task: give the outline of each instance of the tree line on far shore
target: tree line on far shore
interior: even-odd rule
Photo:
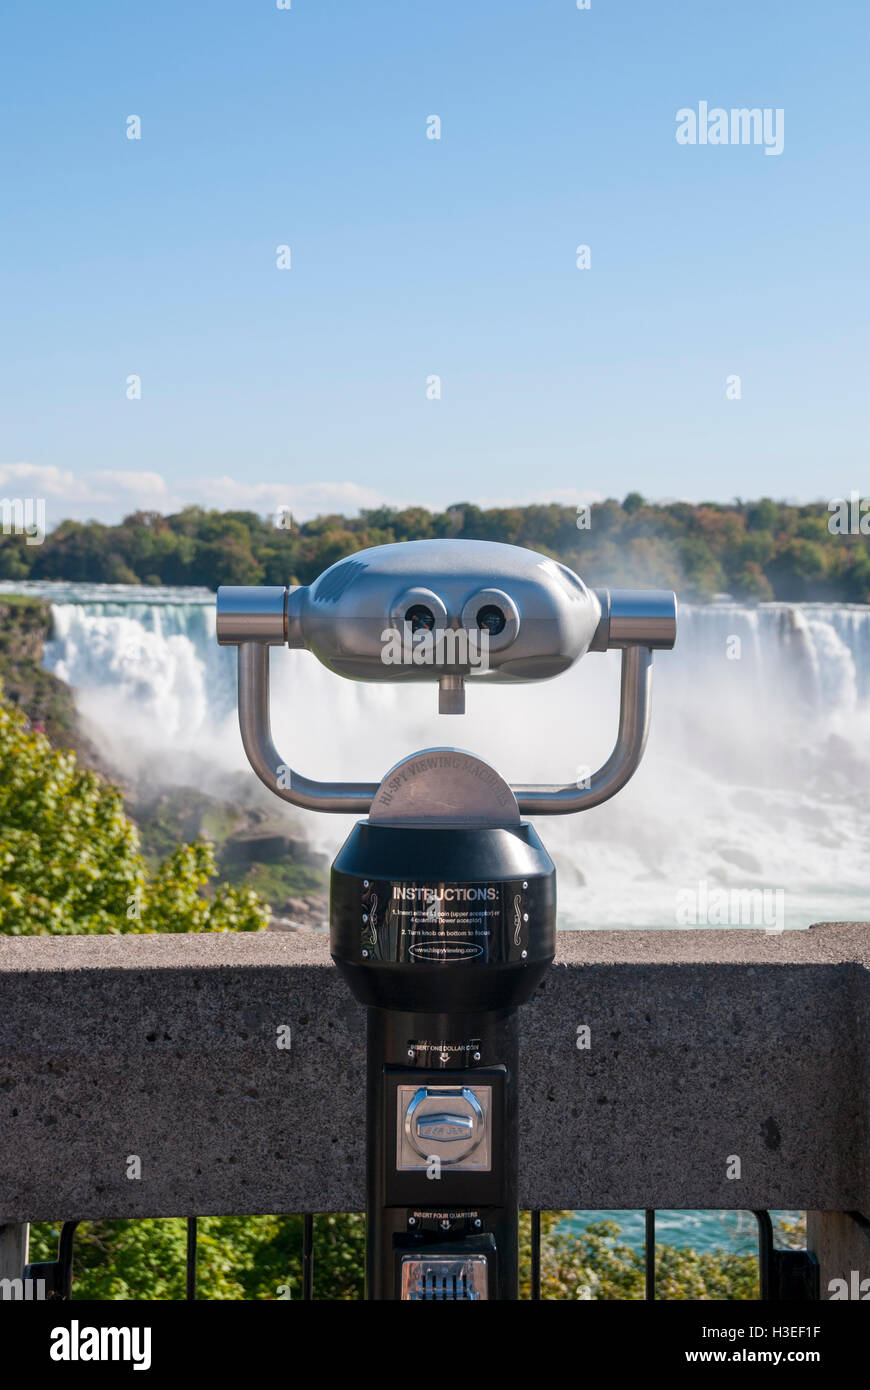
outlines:
[[[297,525],[288,513],[266,518],[250,511],[219,511],[190,506],[171,516],[138,510],[117,525],[63,521],[37,546],[21,535],[0,535],[0,579],[158,585],[279,584],[312,582],[327,566],[360,549],[384,543],[445,536],[507,542],[543,552],[570,566],[592,585],[675,587],[684,598],[702,601],[724,592],[742,600],[870,602],[870,545],[859,527],[843,528],[824,502],[796,505],[766,499],[729,503],[650,503],[636,492],[620,500],[610,499],[579,508],[555,504],[483,509],[464,502],[437,513],[420,507],[364,509],[355,517],[328,514]]]

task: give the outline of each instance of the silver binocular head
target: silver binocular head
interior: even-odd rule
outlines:
[[[397,543],[364,550],[331,566],[311,586],[219,589],[217,635],[222,645],[252,641],[309,649],[328,669],[348,678],[370,681],[438,681],[450,712],[460,703],[455,697],[466,678],[502,682],[542,680],[560,674],[588,651],[635,644],[657,647],[672,647],[676,632],[676,599],[670,591],[593,591],[571,570],[554,560],[524,548],[492,542],[445,539]]]
[[[217,642],[239,647],[239,713],[242,738],[249,761],[266,785],[293,804],[330,811],[369,810],[379,784],[326,784],[303,777],[282,761],[272,743],[269,722],[268,656],[271,645],[308,650],[334,673],[361,681],[438,681],[440,713],[463,714],[466,681],[527,682],[551,678],[563,672],[588,651],[623,650],[618,740],[609,761],[583,785],[515,787],[516,807],[531,814],[575,811],[607,799],[630,778],[642,754],[648,726],[652,650],[672,648],[676,637],[676,597],[671,591],[590,589],[565,565],[528,549],[494,542],[442,539],[389,544],[361,551],[332,565],[310,586],[220,587],[217,598]]]

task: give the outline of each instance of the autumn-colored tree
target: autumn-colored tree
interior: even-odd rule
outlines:
[[[593,503],[587,525],[578,531],[576,508],[555,503],[489,509],[461,501],[438,513],[419,506],[368,509],[353,517],[331,514],[288,526],[244,510],[221,512],[193,506],[166,517],[140,510],[116,526],[63,521],[38,548],[27,544],[27,536],[0,536],[0,578],[184,585],[311,583],[328,566],[358,550],[381,544],[436,537],[501,541],[535,549],[573,566],[593,585],[676,586],[685,599],[703,600],[724,589],[740,598],[870,600],[870,559],[866,534],[831,534],[829,508],[823,501],[798,506],[766,499],[758,501],[653,503],[634,491],[620,501],[612,498]]]

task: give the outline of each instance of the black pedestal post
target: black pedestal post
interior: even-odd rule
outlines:
[[[368,1009],[367,1186],[367,1299],[394,1300],[401,1299],[403,1259],[413,1296],[460,1298],[469,1296],[464,1278],[459,1288],[450,1274],[440,1283],[443,1260],[484,1256],[486,1261],[486,1299],[517,1299],[517,1010],[473,1015],[411,1013],[372,1007]],[[422,1092],[440,1094],[438,1108],[448,1113],[461,1108],[454,1099],[466,1089],[479,1098],[486,1117],[485,1153],[480,1146],[470,1156],[476,1167],[426,1161],[408,1145],[404,1122],[409,1103]],[[414,1287],[412,1256],[430,1267],[430,1293]],[[437,1160],[438,1140],[429,1144]]]

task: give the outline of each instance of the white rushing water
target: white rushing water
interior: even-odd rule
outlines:
[[[783,903],[786,925],[867,916],[870,873],[870,608],[852,605],[726,604],[682,608],[677,650],[655,658],[652,732],[647,756],[631,784],[610,803],[576,817],[539,819],[538,828],[558,866],[562,926],[676,927],[687,895],[702,894],[711,924],[731,890],[765,892],[767,908]],[[228,793],[227,774],[246,768],[235,719],[235,653],[217,648],[214,636],[214,596],[205,590],[10,582],[0,589],[40,594],[53,602],[54,630],[44,664],[72,686],[90,735],[122,773]],[[306,652],[273,654],[272,700],[274,737],[284,757],[308,776],[377,780],[396,760],[421,747],[450,743],[478,752],[512,781],[568,780],[605,759],[615,735],[619,655],[593,655],[553,682],[524,687],[470,686],[465,718],[438,718],[435,687],[362,686],[333,676]],[[322,849],[333,854],[348,831],[349,819],[296,813],[286,811]],[[720,924],[759,924],[739,917]]]

